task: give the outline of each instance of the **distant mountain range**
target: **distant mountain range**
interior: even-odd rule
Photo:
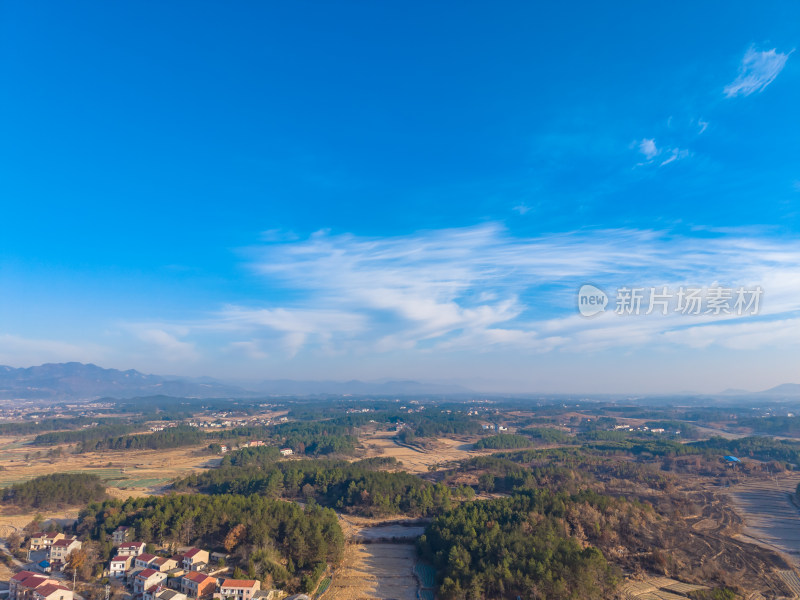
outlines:
[[[800,384],[792,383],[785,383],[759,392],[753,392],[741,389],[728,389],[722,392],[721,395],[728,396],[754,396],[776,398],[789,398],[800,397]]]
[[[150,375],[131,370],[106,369],[95,365],[72,362],[47,364],[26,368],[0,367],[0,400],[89,400],[103,397],[128,398],[151,395],[204,398],[227,397],[251,397],[277,395],[307,396],[312,395],[394,395],[453,394],[470,392],[465,388],[454,385],[431,384],[414,381],[364,382],[355,380],[346,382],[322,381],[268,380],[241,386],[222,382],[206,377],[196,378]]]
[[[50,364],[24,368],[0,366],[0,400],[90,400],[104,397],[125,398],[159,395],[189,398],[241,398],[267,396],[315,396],[330,395],[381,396],[457,395],[471,393],[470,389],[458,385],[429,383],[407,380],[372,382],[353,380],[345,382],[329,381],[301,381],[286,379],[267,380],[240,384],[220,381],[207,377],[198,378],[144,374],[135,370],[106,369],[93,364],[71,362]],[[773,400],[788,399],[800,399],[800,384],[787,383],[759,392],[731,389],[715,395],[687,394],[696,397],[714,398],[718,402],[724,398],[737,402],[756,397]]]

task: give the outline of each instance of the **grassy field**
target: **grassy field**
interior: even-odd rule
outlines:
[[[143,496],[158,492],[175,478],[202,471],[217,463],[218,459],[202,451],[204,446],[163,450],[143,450],[77,454],[66,453],[57,457],[35,456],[41,449],[27,445],[33,437],[0,437],[0,488],[52,473],[93,473],[105,480],[109,496],[120,499]],[[20,512],[11,507],[1,507],[0,512],[0,536],[7,535],[12,531],[20,529],[32,519],[36,511]],[[41,512],[44,518],[73,519],[77,516],[78,508]]]
[[[392,432],[379,431],[369,435],[364,435],[361,440],[362,444],[367,448],[367,457],[382,456],[393,457],[402,462],[402,469],[411,473],[427,473],[430,467],[445,463],[467,459],[471,457],[492,453],[490,451],[477,451],[472,449],[472,441],[443,438],[439,438],[432,444],[433,448],[429,450],[424,450],[398,444],[395,440],[396,433]]]

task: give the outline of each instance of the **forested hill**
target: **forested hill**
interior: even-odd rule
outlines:
[[[101,479],[97,475],[82,473],[65,473],[41,476],[22,483],[15,484],[2,490],[2,501],[23,508],[32,508],[39,509],[56,507],[62,505],[84,505],[90,502],[101,500],[106,497],[105,487]]]
[[[87,535],[100,543],[106,561],[111,555],[110,533],[120,525],[132,526],[136,533],[136,539],[150,543],[172,542],[184,546],[190,545],[221,550],[244,558],[248,577],[255,578],[256,573],[279,588],[308,592],[314,589],[327,563],[339,563],[344,549],[344,538],[335,512],[312,504],[302,508],[297,504],[270,499],[255,495],[174,495],[131,499],[122,502],[115,500],[92,504],[80,513],[76,527],[79,535]]]

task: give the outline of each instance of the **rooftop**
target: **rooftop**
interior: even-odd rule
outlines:
[[[220,587],[245,588],[250,588],[254,586],[259,582],[255,580],[225,579]]]

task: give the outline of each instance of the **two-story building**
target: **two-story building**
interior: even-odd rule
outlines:
[[[130,569],[134,559],[134,556],[114,556],[109,563],[109,576],[119,578],[124,577],[128,570]]]
[[[48,578],[30,571],[20,571],[9,579],[9,591],[8,600],[33,600],[33,594],[36,589],[44,586],[53,584],[57,585],[61,582],[57,580]]]
[[[119,545],[129,541],[131,541],[134,532],[132,528],[127,526],[118,526],[112,533],[112,540],[114,545]]]
[[[70,554],[74,551],[81,549],[82,543],[74,537],[65,538],[56,540],[50,547],[49,554],[49,560],[51,564],[56,565],[65,563]]]
[[[214,596],[228,600],[252,600],[254,594],[262,588],[259,580],[247,580],[225,579],[220,585],[218,594]]]
[[[217,579],[206,574],[195,571],[190,571],[181,578],[181,592],[190,598],[202,598],[211,595],[216,591]]]
[[[172,558],[162,557],[157,557],[148,565],[152,568],[160,571],[166,573],[178,567],[178,564],[176,560]]]
[[[144,569],[152,566],[152,564],[158,557],[152,554],[146,553],[142,553],[135,557],[134,558],[134,569]]]
[[[62,585],[51,583],[46,583],[33,590],[33,600],[73,600],[73,591]]]
[[[188,600],[186,595],[178,591],[170,589],[162,589],[153,595],[153,600]]]
[[[37,532],[32,535],[29,541],[29,547],[31,551],[48,550],[53,543],[57,540],[66,538],[65,534],[58,532]]]
[[[167,577],[165,573],[162,573],[153,569],[148,568],[141,571],[134,576],[133,588],[134,594],[142,594],[147,590],[163,582]]]
[[[146,545],[144,542],[126,542],[119,545],[116,554],[119,556],[138,556],[143,553],[144,553]]]
[[[182,554],[183,558],[183,562],[182,567],[187,571],[197,571],[201,570],[207,566],[209,561],[209,555],[208,551],[195,548],[190,548]]]

